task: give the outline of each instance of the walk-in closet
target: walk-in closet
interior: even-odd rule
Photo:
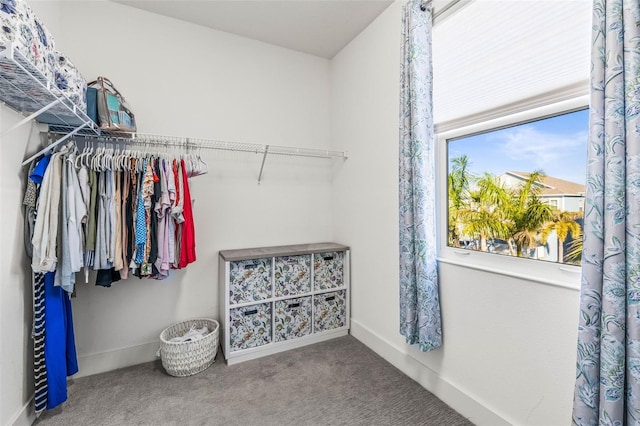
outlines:
[[[560,264],[554,275],[538,276],[536,269],[518,270],[517,259],[447,245],[449,213],[452,140],[496,128],[589,107],[593,5],[591,1],[425,0],[252,1],[0,0],[0,214],[0,425],[115,424],[307,425],[348,424],[562,425],[571,423],[576,379],[576,347],[580,317],[580,267]],[[414,117],[404,109],[422,86],[433,99],[428,126],[422,127],[434,150],[421,151],[402,126]],[[125,130],[101,127],[107,118],[87,109],[87,88],[95,87],[103,76],[120,92],[120,112],[108,118]],[[409,193],[428,200],[413,210],[406,208],[408,181],[420,182],[427,167],[408,173],[402,162],[424,157],[434,165],[433,188]],[[434,225],[426,244],[430,270],[406,268],[408,255],[425,247],[403,245],[410,230]],[[550,163],[564,140],[513,153],[505,141],[504,157],[529,154]],[[406,84],[427,49],[431,58],[428,81]],[[412,46],[403,30],[420,27],[429,21],[429,41]],[[405,279],[437,276],[435,287],[417,287],[408,302]],[[185,359],[176,345],[196,341],[198,353]],[[8,19],[18,10],[25,22]],[[413,320],[415,334],[406,332]]]

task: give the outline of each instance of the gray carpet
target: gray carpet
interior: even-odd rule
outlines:
[[[231,366],[225,364],[220,351],[215,363],[202,373],[186,378],[177,378],[167,375],[158,361],[69,381],[69,400],[60,407],[44,413],[35,424],[40,426],[71,425],[356,425],[472,425],[467,420],[350,335],[324,342]]]

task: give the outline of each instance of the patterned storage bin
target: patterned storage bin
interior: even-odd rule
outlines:
[[[311,334],[311,319],[312,309],[311,296],[299,298],[276,301],[274,314],[275,324],[275,342],[288,340],[305,336]]]
[[[235,351],[260,346],[271,342],[271,303],[263,303],[255,305],[231,309],[229,317],[229,325],[230,351]]]
[[[271,258],[265,258],[263,259],[257,259],[238,261],[230,263],[230,278],[229,299],[231,304],[263,300],[271,297]]]
[[[82,111],[86,112],[87,106],[86,95],[87,87],[87,83],[78,70],[65,55],[56,50],[55,54],[54,75],[56,87]]]
[[[310,272],[311,266],[311,255],[302,255],[300,256],[292,256],[276,257],[275,262],[274,278],[275,280],[275,297],[281,297],[306,293],[310,293],[311,289],[311,276]]]
[[[314,314],[314,333],[344,327],[346,324],[346,290],[340,290],[340,291],[325,293],[314,296],[313,304]]]
[[[13,43],[16,49],[41,75],[35,74],[43,83],[54,81],[54,62],[55,58],[54,49],[54,39],[45,27],[43,23],[24,0],[10,0],[0,2],[0,50]]]
[[[319,253],[314,255],[314,286],[316,290],[322,290],[334,288],[342,286],[344,282],[344,252],[334,252],[330,253]]]

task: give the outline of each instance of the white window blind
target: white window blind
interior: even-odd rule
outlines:
[[[521,110],[589,93],[591,2],[587,0],[561,1],[543,1],[515,0],[501,1],[475,0],[435,25],[433,38],[434,98],[435,124],[447,131],[456,125],[466,125],[500,116],[505,106],[513,113],[513,105],[521,103]]]

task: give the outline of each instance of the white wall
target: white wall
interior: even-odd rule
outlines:
[[[110,2],[69,2],[52,3],[29,2],[54,34],[57,47],[71,58],[87,80],[100,75],[108,76],[127,99],[138,117],[139,132],[266,144],[326,148],[330,145],[330,68],[327,60],[155,15]],[[72,305],[81,375],[154,359],[161,330],[168,325],[191,317],[218,317],[217,278],[217,251],[227,249],[327,241],[332,241],[331,175],[333,167],[341,167],[338,161],[268,156],[261,185],[256,184],[262,156],[254,154],[202,151],[210,173],[190,180],[196,226],[197,262],[164,281],[129,279],[105,288],[79,283]],[[2,325],[1,424],[10,424],[19,415],[19,422],[26,418],[22,409],[32,394],[29,336],[31,300],[29,276],[22,249],[21,197],[24,180],[19,163],[36,149],[33,143],[27,149],[25,127],[2,137],[0,181],[2,207],[1,321]],[[0,107],[3,129],[20,117],[5,107]]]
[[[334,179],[334,238],[352,247],[352,334],[477,424],[564,425],[570,423],[575,364],[578,306],[578,291],[445,264],[439,265],[444,341],[442,349],[424,354],[407,345],[399,332],[398,287],[398,148],[398,123],[401,2],[396,2],[332,60],[332,144],[349,151],[350,158]],[[582,84],[588,79],[589,2],[563,2],[556,17],[549,2],[502,2],[475,2],[434,26],[434,96],[436,123],[450,122],[485,113],[510,103],[576,84]],[[553,27],[552,38],[532,37],[524,29],[536,27],[544,16]],[[545,43],[555,46],[552,62],[538,54]],[[571,14],[580,18],[569,23],[558,27],[557,22]],[[510,36],[521,47],[507,46]],[[539,70],[533,75],[522,69]],[[545,11],[535,3],[544,3]]]

